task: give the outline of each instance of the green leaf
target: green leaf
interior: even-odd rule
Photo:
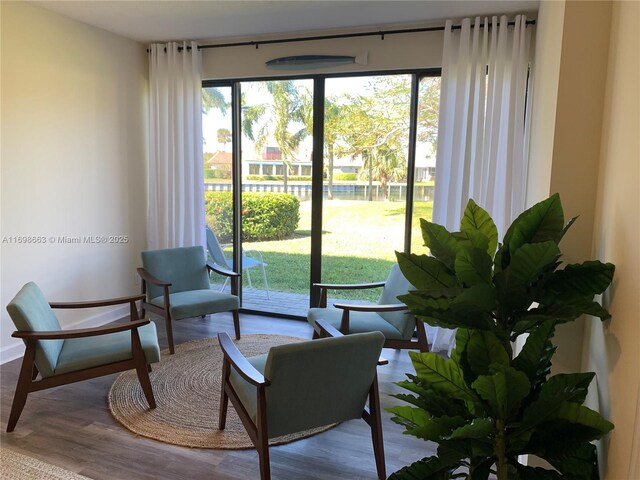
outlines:
[[[539,467],[534,467],[518,464],[516,464],[517,474],[517,480],[562,480],[566,478],[556,471]]]
[[[471,249],[464,248],[459,250],[454,263],[455,272],[459,282],[465,286],[469,287],[478,284],[490,284],[492,275],[492,259],[485,251],[473,248]]]
[[[522,349],[513,361],[513,366],[517,369],[524,372],[530,380],[533,390],[537,390],[538,386],[543,382],[550,371],[551,367],[551,358],[556,349],[549,340],[553,337],[555,330],[555,322],[551,321],[547,321],[541,323],[538,327],[530,333]]]
[[[566,477],[571,478],[589,480],[599,480],[599,475],[597,453],[595,445],[589,443],[585,443],[569,455],[562,455],[554,456],[553,452],[549,452],[546,457],[547,461]]]
[[[465,249],[476,248],[486,253],[489,247],[489,241],[482,233],[475,231],[468,231],[464,232],[452,232],[452,236],[455,238],[458,243],[458,251],[461,249]]]
[[[567,402],[582,404],[585,400],[588,393],[588,389],[589,385],[595,376],[594,372],[585,372],[583,373],[557,374],[549,378],[542,389],[539,398],[556,398],[561,394],[564,401]]]
[[[517,408],[522,400],[529,394],[530,388],[530,382],[525,374],[516,370],[511,367],[501,369],[492,375],[481,375],[471,386],[489,406],[491,412],[495,418],[504,420],[509,418],[511,412]]]
[[[391,419],[406,428],[406,432],[423,439],[436,441],[439,437],[438,434],[431,436],[424,436],[425,432],[418,431],[431,422],[431,417],[428,412],[420,408],[405,405],[389,407],[387,411],[396,415]]]
[[[396,252],[396,256],[401,270],[408,281],[418,290],[428,291],[445,289],[457,286],[457,281],[451,270],[443,263],[434,257],[423,255],[409,254],[401,252]]]
[[[453,269],[453,265],[458,248],[458,243],[449,231],[445,227],[428,221],[424,219],[420,219],[421,228],[425,244],[430,250],[431,254],[443,263],[450,269]]]
[[[450,357],[453,362],[459,364],[461,363],[461,357],[463,352],[465,352],[465,357],[468,342],[471,336],[471,331],[465,328],[460,328],[456,331],[455,342],[455,346],[452,351]]]
[[[547,242],[527,244],[524,245],[512,255],[507,277],[508,287],[507,296],[510,292],[509,290],[533,284],[541,274],[557,261],[561,254],[557,245],[552,240]]]
[[[512,254],[522,246],[527,243],[534,243],[555,240],[562,232],[564,225],[564,215],[559,195],[555,194],[546,199],[536,204],[519,215],[509,228],[504,238],[504,245],[508,247],[509,252]]]
[[[555,271],[545,284],[545,288],[552,291],[556,299],[569,299],[579,296],[592,299],[594,295],[603,293],[608,288],[612,281],[615,269],[614,265],[610,263],[603,263],[599,261],[587,261],[581,264],[573,264],[567,265],[563,270]]]
[[[467,345],[467,360],[470,367],[476,375],[488,375],[490,372],[490,366],[495,364],[507,367],[509,366],[510,357],[503,345],[493,332],[487,331],[479,331],[475,330],[471,332]]]
[[[579,404],[583,402],[588,391],[588,387],[595,374],[591,372],[585,373],[559,374],[552,376],[542,385],[538,399],[531,403],[523,412],[523,422],[517,430],[524,431],[544,422],[560,418],[558,413],[563,404],[576,402]]]
[[[584,314],[591,315],[599,318],[604,321],[610,318],[609,312],[596,302],[579,298],[571,301],[533,308],[519,316],[517,323],[512,327],[513,332],[517,335],[530,331],[537,325],[545,321],[551,320],[558,324],[572,321]]]
[[[447,457],[435,456],[424,458],[409,465],[401,469],[389,476],[388,480],[446,480],[451,478],[451,472],[462,465],[461,461],[464,457],[460,455],[450,455]]]
[[[555,242],[559,244],[562,239],[569,229],[575,222],[579,216],[575,216],[570,219],[565,225],[561,231],[555,239]]]
[[[575,403],[562,402],[557,410],[557,416],[542,423],[534,429],[529,443],[526,450],[542,458],[557,459],[575,455],[577,450],[581,448],[588,442],[599,439],[613,428],[612,424],[601,417],[597,412]]]
[[[502,272],[495,276],[494,281],[498,290],[499,301],[502,309],[502,318],[506,319],[511,317],[514,311],[525,310],[529,307],[536,297],[536,284],[541,278],[544,273],[555,268],[560,252],[557,245],[552,241],[533,244],[525,244],[512,255],[510,265]]]
[[[498,234],[496,226],[489,214],[475,203],[471,198],[468,203],[461,221],[461,232],[479,232],[488,240],[487,251],[488,255],[493,257],[498,243]]]
[[[416,396],[405,394],[394,394],[393,397],[403,400],[425,410],[433,416],[448,416],[452,417],[456,416],[469,417],[469,412],[465,406],[464,402],[449,398],[444,397],[430,389],[423,387],[418,378],[411,375],[412,381],[404,381],[396,382],[397,385],[410,391],[416,394]]]
[[[476,312],[486,312],[489,314],[496,308],[496,291],[494,285],[482,284],[478,284],[465,289],[450,302],[450,307],[453,312],[458,313],[470,314]]]
[[[565,420],[573,424],[578,424],[600,432],[600,434],[593,439],[601,438],[605,434],[612,430],[614,426],[612,423],[606,420],[597,412],[577,403],[567,402],[563,402],[557,412],[556,418],[558,419]]]
[[[428,352],[421,353],[410,351],[409,354],[419,379],[427,384],[435,391],[443,395],[447,395],[464,401],[477,402],[480,401],[475,394],[464,381],[463,375],[459,366],[452,361],[444,359],[436,353]]]
[[[456,429],[452,432],[448,439],[452,440],[465,439],[480,439],[492,443],[492,438],[495,434],[495,430],[496,430],[494,421],[488,418],[476,418],[470,423]]]
[[[408,406],[396,406],[386,409],[395,415],[391,420],[405,427],[405,433],[412,435],[425,440],[437,442],[450,436],[452,432],[467,423],[465,419],[461,417],[447,417],[449,416],[435,417],[431,416],[422,409]]]

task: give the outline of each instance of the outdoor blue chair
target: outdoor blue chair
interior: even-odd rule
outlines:
[[[208,262],[203,246],[195,246],[145,251],[141,253],[143,268],[137,268],[138,273],[142,279],[142,292],[146,297],[142,304],[144,313],[145,309],[164,317],[170,353],[174,354],[174,342],[172,328],[172,321],[222,312],[232,312],[236,339],[240,339],[238,284],[239,274]],[[209,275],[212,271],[231,278],[231,294],[224,293],[212,290],[209,281]]]
[[[242,268],[246,275],[249,288],[252,288],[252,284],[250,272],[250,268],[260,268],[262,272],[267,299],[271,298],[270,297],[265,266],[267,265],[263,260],[262,254],[255,250],[242,250]],[[208,251],[214,263],[219,265],[229,270],[232,269],[226,256],[224,250],[228,245],[221,245],[217,237],[211,228],[207,226],[206,233]],[[229,278],[226,278],[224,283],[221,288],[221,292],[226,286]]]
[[[28,282],[7,306],[7,310],[17,330],[11,336],[23,340],[26,347],[6,431],[13,431],[21,414],[29,393],[135,368],[142,389],[150,408],[156,407],[149,376],[150,364],[161,360],[155,324],[149,320],[139,320],[135,302],[144,299],[141,295],[107,300],[73,303],[48,303],[42,292],[34,282]],[[117,305],[126,303],[130,304],[130,322],[94,328],[63,330],[52,308],[73,309]]]
[[[307,319],[314,328],[314,338],[318,337],[319,331],[317,321],[322,319],[344,334],[360,333],[374,331],[380,331],[385,335],[385,348],[397,348],[418,349],[423,352],[428,351],[428,343],[425,324],[410,313],[407,306],[399,301],[397,297],[415,289],[401,272],[399,267],[396,263],[392,268],[386,281],[362,284],[313,284],[321,290],[319,307],[309,309]],[[334,308],[327,308],[327,293],[328,289],[345,290],[376,288],[383,288],[378,304],[372,305],[338,303],[334,304]]]

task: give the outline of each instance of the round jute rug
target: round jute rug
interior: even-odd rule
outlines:
[[[224,431],[218,430],[219,406],[221,387],[222,353],[217,338],[209,338],[176,345],[175,355],[169,355],[168,350],[162,352],[162,361],[152,365],[153,370],[150,376],[157,407],[151,411],[148,406],[134,370],[123,373],[116,379],[109,392],[108,399],[109,409],[116,420],[129,430],[139,435],[164,442],[182,446],[217,449],[248,449],[254,447],[233,406],[229,401],[226,426]],[[259,334],[261,335],[245,335],[238,341],[233,340],[244,355],[251,356],[266,353],[272,346],[306,340],[285,336]],[[331,425],[269,440],[271,445],[278,445],[309,436],[330,429]]]

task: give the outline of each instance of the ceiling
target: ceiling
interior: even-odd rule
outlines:
[[[472,15],[527,13],[537,12],[540,0],[464,0],[428,0],[344,1],[340,0],[270,1],[218,0],[214,1],[138,0],[32,0],[31,3],[60,14],[143,43],[177,40],[209,40],[214,42],[230,38],[255,37],[277,33],[303,32],[351,27],[378,27],[391,24],[430,22],[450,18],[455,19]]]

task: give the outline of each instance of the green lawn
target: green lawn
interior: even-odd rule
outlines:
[[[323,204],[322,271],[322,281],[326,283],[362,283],[384,280],[395,260],[394,250],[403,250],[405,209],[403,202],[374,202],[343,200],[325,200]],[[244,243],[245,250],[254,249],[262,253],[267,269],[267,274],[270,290],[300,293],[308,293],[311,214],[311,202],[302,202],[300,209],[300,222],[294,238],[278,241]],[[419,226],[419,218],[432,218],[432,202],[417,202],[414,206],[412,237],[412,252],[419,253],[425,251]],[[377,300],[381,290],[377,289],[372,291],[356,291],[340,295],[341,298]],[[251,276],[254,287],[263,288],[261,273],[254,269]]]

